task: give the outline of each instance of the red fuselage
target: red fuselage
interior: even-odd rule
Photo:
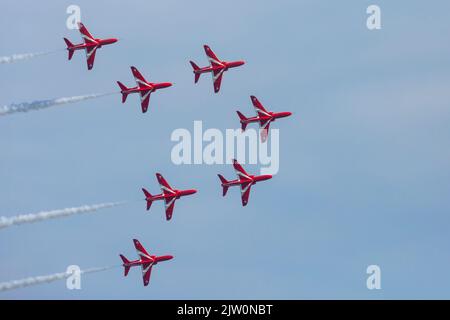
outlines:
[[[144,258],[146,259],[139,259],[127,262],[128,263],[123,263],[123,266],[126,267],[140,266],[140,265],[152,263],[152,265],[156,265],[158,262],[165,261],[173,259],[173,256],[171,255],[166,255],[160,256],[152,255],[151,254],[150,259]]]
[[[149,91],[153,92],[159,89],[167,88],[172,86],[172,83],[166,82],[162,82],[164,83],[147,83],[147,87],[141,87],[135,86],[137,87],[128,88],[125,90],[121,90],[121,93],[128,93],[126,94],[132,93],[136,93],[142,91]]]
[[[216,71],[224,69],[224,71],[226,71],[230,68],[233,68],[238,67],[244,64],[246,62],[242,61],[236,61],[230,62],[220,61],[221,65],[217,65],[204,67],[193,71],[195,74],[199,74]]]
[[[72,46],[67,48],[67,50],[78,50],[85,49],[91,47],[96,47],[100,48],[104,45],[107,45],[112,44],[118,41],[118,39],[114,38],[110,38],[106,39],[95,39],[95,42],[91,42],[87,43],[76,44]]]
[[[197,191],[194,189],[188,189],[186,190],[172,190],[176,193],[169,193],[165,194],[163,193],[155,195],[149,196],[151,197],[146,197],[146,200],[149,201],[154,201],[167,199],[171,199],[175,197],[177,199],[182,198],[180,197],[191,195],[196,193]]]
[[[241,123],[248,123],[264,121],[263,122],[270,120],[268,121],[274,121],[279,118],[282,118],[287,117],[292,115],[292,113],[290,112],[267,112],[270,114],[267,116],[257,116],[244,119],[241,120]]]
[[[250,180],[252,185],[253,185],[260,181],[268,180],[272,178],[272,175],[261,175],[257,176],[253,175],[249,175]],[[239,185],[246,184],[249,182],[249,179],[238,179],[234,180],[231,180],[221,184],[223,185],[221,186],[235,186]]]

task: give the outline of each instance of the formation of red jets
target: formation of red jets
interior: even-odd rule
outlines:
[[[204,45],[204,50],[211,65],[204,67],[198,67],[196,63],[190,61],[194,75],[194,82],[197,83],[202,73],[212,73],[214,92],[220,92],[223,73],[231,68],[242,66],[245,62],[241,60],[228,62],[219,59],[209,46]],[[122,96],[122,104],[126,101],[128,94],[138,93],[141,101],[141,108],[143,113],[147,112],[152,92],[172,86],[170,82],[155,83],[147,81],[142,75],[137,68],[132,66],[131,70],[136,82],[136,87],[128,87],[117,80]],[[157,172],[156,176],[162,193],[154,195],[142,187],[145,197],[147,211],[155,200],[164,200],[166,220],[171,220],[176,199],[197,193],[195,189],[180,190],[172,188],[162,175]],[[247,173],[237,160],[233,158],[233,166],[238,178],[234,180],[227,180],[222,175],[218,174],[223,191],[223,197],[227,192],[229,187],[240,186],[242,206],[247,206],[249,199],[251,187],[258,182],[271,179],[272,175],[254,175]],[[78,44],[72,44],[68,39],[63,38],[67,45],[69,61],[76,50],[85,50],[88,70],[92,69],[94,65],[96,50],[103,46],[117,42],[117,38],[102,39],[93,37],[81,21],[78,25],[84,43]],[[237,110],[242,131],[246,129],[247,125],[254,122],[259,124],[262,143],[267,140],[270,123],[277,119],[290,116],[292,112],[268,112],[255,96],[250,96],[257,116],[248,118]],[[120,255],[123,263],[125,277],[132,266],[141,266],[144,286],[149,284],[152,267],[159,262],[173,259],[171,255],[158,256],[149,254],[138,240],[134,239],[133,242],[139,258],[138,260],[129,261],[125,256]]]

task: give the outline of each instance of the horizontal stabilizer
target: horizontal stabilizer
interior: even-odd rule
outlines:
[[[130,261],[124,256],[120,254],[120,256],[123,262],[124,270],[124,276],[127,276],[128,272],[129,272],[130,266],[128,265]]]
[[[145,188],[142,188],[142,192],[143,191],[146,198],[147,204],[147,210],[149,210],[152,204],[153,200],[151,200],[152,196]]]
[[[199,79],[201,74],[197,72],[200,68],[192,61],[190,61],[191,66],[193,67],[195,78],[195,83],[197,83]]]
[[[64,38],[64,40],[67,46],[67,49],[71,49],[73,46],[74,45],[70,42],[71,41],[66,38]]]
[[[221,184],[223,189],[223,196],[225,196],[228,190],[229,186],[225,184],[229,183],[228,182],[222,175],[218,174],[219,179],[221,180]]]
[[[241,127],[242,131],[245,131],[246,127],[248,123],[244,122],[248,119],[241,113],[242,112],[236,111],[240,119]]]
[[[66,38],[64,38],[64,40],[67,46],[68,54],[68,60],[72,60],[71,59],[74,53],[74,50],[71,48],[73,48],[73,44]]]
[[[125,92],[129,89],[119,81],[117,81],[118,84],[121,90],[122,96],[122,103],[124,103],[125,102],[128,95],[128,92]]]

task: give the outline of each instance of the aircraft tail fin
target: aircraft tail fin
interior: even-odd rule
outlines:
[[[142,188],[142,192],[143,191],[146,198],[147,204],[147,210],[149,210],[152,204],[153,200],[151,200],[152,195],[144,188]]]
[[[236,111],[240,119],[241,127],[242,131],[245,131],[246,127],[248,123],[244,122],[248,119],[241,113],[242,112]]]
[[[117,81],[117,83],[119,86],[121,90],[122,96],[122,103],[125,103],[126,99],[128,95],[128,92],[125,92],[129,89],[119,81]]]
[[[74,45],[66,38],[64,38],[64,40],[67,46],[68,54],[68,60],[72,60],[71,59],[74,53],[73,47]]]
[[[123,262],[124,270],[124,276],[128,276],[127,275],[130,269],[130,267],[131,266],[127,265],[130,261],[124,256],[121,253],[120,256]]]
[[[223,189],[223,196],[225,196],[228,190],[229,186],[224,184],[228,183],[228,182],[222,175],[218,174],[219,179],[221,180],[221,184]]]
[[[197,83],[199,79],[201,74],[197,72],[200,68],[192,61],[190,61],[190,63],[193,69],[195,77],[195,83]]]

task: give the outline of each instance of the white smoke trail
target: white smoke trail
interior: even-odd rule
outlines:
[[[8,227],[14,225],[18,225],[28,223],[32,223],[45,220],[63,217],[90,212],[94,212],[101,209],[109,208],[121,205],[127,202],[112,202],[110,203],[106,203],[76,207],[62,209],[49,211],[43,211],[43,212],[27,214],[10,217],[0,217],[0,229]]]
[[[0,291],[4,291],[9,290],[31,286],[55,281],[68,278],[74,274],[66,271],[66,272],[57,273],[49,275],[30,277],[18,280],[14,280],[6,282],[0,283]],[[81,270],[81,274],[84,274],[104,271],[113,268],[117,266],[105,266],[107,267],[92,268],[84,270]]]
[[[27,60],[36,57],[50,54],[61,50],[53,50],[55,51],[40,52],[32,53],[18,54],[14,54],[10,56],[6,56],[0,57],[0,64],[14,63],[15,62],[23,60]]]
[[[47,108],[52,106],[61,105],[65,104],[78,102],[86,100],[105,96],[113,94],[113,92],[108,93],[93,94],[77,96],[52,99],[44,100],[39,100],[30,102],[26,102],[15,104],[7,105],[0,107],[0,116],[20,112],[25,112]]]

